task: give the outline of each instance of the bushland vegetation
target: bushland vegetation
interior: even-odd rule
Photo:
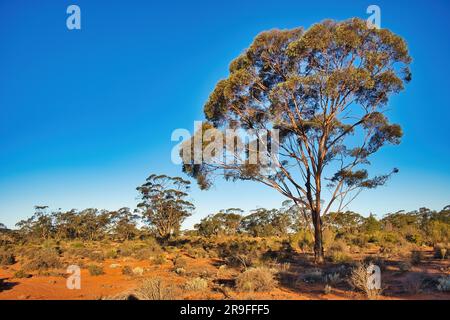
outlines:
[[[382,290],[371,290],[364,287],[364,268],[373,263],[383,270],[405,275],[432,263],[440,264],[442,272],[433,276],[424,271],[416,280],[408,280],[401,289],[408,293],[448,291],[448,270],[450,222],[450,205],[438,211],[424,208],[408,212],[402,211],[385,214],[381,217],[373,215],[364,216],[353,211],[333,212],[323,216],[324,263],[318,263],[314,258],[314,226],[308,216],[291,201],[286,201],[278,208],[258,208],[249,212],[236,208],[225,209],[201,219],[192,230],[181,230],[182,221],[195,209],[189,198],[189,182],[180,178],[152,175],[143,186],[137,188],[141,201],[135,209],[123,208],[113,211],[92,208],[81,210],[52,210],[46,206],[36,206],[34,214],[29,218],[18,222],[15,229],[0,227],[0,263],[2,267],[14,271],[13,279],[48,276],[64,276],[67,266],[77,264],[91,275],[100,278],[111,269],[120,268],[122,277],[150,279],[132,292],[126,293],[128,298],[151,297],[177,298],[219,291],[225,299],[241,294],[243,298],[285,287],[300,293],[305,285],[319,286],[328,294],[337,288],[358,292],[372,299],[386,293]],[[169,265],[168,272],[186,281],[178,286],[166,279],[153,279],[152,272],[146,267],[127,265],[124,261],[145,262],[159,268]],[[191,267],[195,260],[209,263],[212,269]],[[156,188],[153,181],[165,181]],[[180,188],[173,190],[173,183]],[[101,298],[124,298],[123,296]],[[158,290],[152,293],[144,290]]]

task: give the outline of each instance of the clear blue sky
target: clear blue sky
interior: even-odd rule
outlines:
[[[401,94],[392,99],[390,117],[403,126],[405,135],[401,146],[384,148],[373,160],[374,173],[382,172],[384,168],[398,167],[400,171],[388,185],[374,191],[365,191],[350,207],[365,215],[371,212],[380,216],[389,211],[404,209],[411,210],[424,206],[439,209],[450,203],[449,93],[450,89],[450,2],[445,0],[423,1],[264,1],[177,1],[100,1],[96,0],[48,1],[0,0],[0,221],[11,227],[19,220],[31,215],[36,204],[65,209],[93,207],[113,209],[125,206],[134,207],[137,195],[135,189],[151,172],[181,175],[181,168],[170,163],[170,152],[174,144],[169,138],[175,128],[192,128],[194,120],[201,120],[203,104],[217,81],[226,76],[229,62],[248,46],[256,34],[264,30],[275,28],[307,27],[326,18],[341,20],[356,16],[366,18],[367,5],[376,4],[381,7],[382,27],[389,28],[407,40],[414,62],[412,66],[413,80]],[[199,191],[195,187],[192,196],[198,210],[185,224],[187,228],[206,215],[226,207],[241,207],[248,210],[258,206],[277,207],[283,199],[273,190],[248,182],[220,183],[210,191]],[[82,31],[69,31],[66,27],[66,7],[71,4],[80,5],[82,15]]]

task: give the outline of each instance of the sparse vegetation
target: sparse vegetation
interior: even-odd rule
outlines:
[[[151,127],[154,122],[178,124],[188,121],[175,116],[199,115],[196,111],[180,112],[172,107],[179,101],[193,102],[182,93],[198,80],[192,76],[208,54],[224,64],[215,51],[206,53],[194,39],[221,41],[223,37],[210,28],[200,38],[192,33],[203,28],[178,28],[185,19],[169,19],[168,27],[135,12],[149,12],[143,7],[120,16],[121,23],[135,17],[139,23],[120,29],[140,31],[142,23],[150,21],[152,30],[142,30],[143,37],[116,36],[128,41],[104,48],[76,51],[111,55],[134,53],[120,62],[116,56],[86,60],[100,69],[74,68],[78,73],[54,74],[58,68],[46,64],[54,60],[62,65],[66,60],[57,58],[64,53],[29,55],[23,68],[17,68],[28,49],[50,49],[54,45],[22,46],[36,42],[32,32],[30,41],[22,26],[6,38],[6,68],[2,68],[2,106],[7,105],[2,130],[8,133],[2,148],[2,167],[8,178],[2,186],[3,215],[8,222],[19,206],[9,203],[25,196],[24,205],[41,193],[53,208],[41,203],[13,227],[0,223],[0,298],[95,298],[125,290],[109,298],[150,300],[185,299],[370,298],[449,298],[450,248],[450,207],[398,210],[397,203],[410,204],[404,195],[419,193],[403,188],[387,199],[373,193],[370,203],[352,204],[362,191],[383,187],[401,170],[375,156],[386,147],[400,144],[404,134],[402,125],[391,120],[405,120],[401,110],[392,112],[391,102],[412,80],[409,42],[425,63],[440,61],[440,67],[415,65],[420,80],[413,91],[422,85],[435,86],[434,91],[425,86],[409,101],[418,104],[412,113],[405,104],[403,113],[418,116],[419,123],[405,123],[409,129],[420,128],[425,134],[415,141],[421,146],[432,140],[433,145],[402,155],[400,165],[419,155],[421,161],[410,161],[425,168],[437,164],[431,178],[403,176],[426,192],[420,201],[441,204],[446,185],[438,182],[448,178],[445,166],[449,148],[442,106],[449,104],[438,94],[448,87],[446,47],[432,47],[437,43],[446,43],[443,24],[429,26],[419,41],[408,42],[385,26],[372,27],[368,20],[379,15],[376,9],[370,19],[324,20],[307,28],[279,29],[280,25],[257,34],[248,48],[232,48],[226,52],[239,52],[215,87],[202,83],[201,88],[213,88],[203,106],[203,117],[188,139],[184,133],[170,157],[180,156],[179,176],[152,173],[137,183],[134,176],[125,180],[134,182],[136,202],[128,207],[109,208],[117,198],[101,207],[77,207],[76,198],[91,203],[89,192],[118,178],[93,181],[113,171],[113,165],[80,184],[75,171],[50,177],[39,174],[23,180],[23,173],[56,172],[54,166],[70,168],[93,169],[130,155],[117,155],[117,150],[142,154],[142,137],[153,143],[168,128]],[[199,190],[207,190],[220,180],[269,188],[283,198],[282,203],[263,208],[261,200],[248,207],[250,199],[267,196],[257,189],[242,189],[235,200],[218,184],[216,197],[228,196],[226,207],[216,207],[226,201],[201,203],[197,213],[190,179],[196,180]],[[246,31],[254,29],[248,16],[276,7],[275,2],[265,5],[229,6],[237,15],[245,18]],[[156,150],[144,151],[154,159],[147,163],[157,168],[168,168],[168,154],[158,145]],[[367,269],[381,268],[383,287],[375,286]],[[42,71],[48,70],[43,82],[51,87],[29,90]],[[72,290],[63,282],[77,281],[81,269],[83,290]],[[131,196],[121,190],[112,192],[109,185],[102,198]],[[69,109],[45,114],[60,104],[65,96]],[[84,85],[75,93],[74,83],[91,78],[98,82]],[[101,104],[100,112],[88,112],[89,102]],[[121,93],[107,98],[105,87]],[[282,4],[276,14],[297,6]],[[136,107],[129,114],[117,104]],[[84,33],[87,44],[92,44],[93,35]],[[181,130],[175,130],[171,139],[174,143]],[[54,190],[61,192],[62,197],[50,197]],[[154,55],[158,44],[165,52]],[[99,162],[92,158],[99,154],[105,159]],[[89,115],[89,121],[80,121],[82,115]],[[120,170],[122,176],[129,176],[129,170]],[[85,186],[84,194],[72,194]],[[154,115],[165,108],[163,117]],[[7,9],[23,10],[10,4]],[[59,150],[60,144],[67,144],[67,149]],[[35,16],[42,21],[47,13]],[[434,70],[440,71],[439,77],[433,77]],[[26,141],[35,134],[38,140]],[[137,163],[135,157],[125,164]],[[18,51],[20,58],[10,59]],[[72,124],[64,120],[74,116]],[[156,42],[148,35],[157,34]],[[245,210],[233,206],[244,204]]]
[[[42,248],[35,251],[30,251],[29,256],[30,260],[24,265],[24,269],[28,271],[43,271],[51,269],[57,269],[63,267],[58,253],[56,249],[50,248]]]
[[[31,275],[23,270],[24,269],[21,269],[17,271],[14,274],[14,278],[20,279],[23,278],[27,278],[31,277]]]
[[[2,266],[8,265],[12,265],[16,263],[16,259],[14,254],[5,250],[0,250],[0,265],[4,265]]]
[[[438,282],[437,289],[442,292],[450,292],[450,276],[447,275],[447,276],[442,277],[438,279]]]
[[[382,290],[381,288],[377,288],[371,285],[370,281],[370,275],[368,271],[370,265],[360,264],[352,270],[350,278],[350,282],[354,288],[362,292],[370,299],[375,299],[381,294]]]
[[[88,268],[88,270],[91,276],[99,276],[104,274],[105,273],[103,269],[103,267],[96,265],[89,265]]]
[[[187,281],[184,286],[184,289],[190,291],[199,291],[207,289],[208,285],[208,284],[207,280],[199,277],[197,277]]]
[[[139,300],[171,300],[175,299],[174,288],[166,283],[165,281],[159,278],[154,279],[146,279],[139,288],[136,289],[133,295]]]
[[[273,289],[276,284],[273,271],[265,267],[260,267],[256,268],[251,268],[245,271],[238,276],[236,280],[236,287],[238,291],[245,292],[260,292],[269,291]]]

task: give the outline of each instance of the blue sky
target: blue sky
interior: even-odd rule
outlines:
[[[424,206],[439,209],[450,203],[449,91],[450,87],[450,2],[444,0],[426,1],[238,1],[158,1],[62,1],[10,1],[0,0],[0,221],[11,227],[19,220],[32,215],[34,204],[66,209],[93,207],[113,209],[125,206],[134,207],[137,195],[135,189],[151,172],[182,175],[181,168],[171,163],[170,152],[175,143],[170,140],[172,131],[177,128],[193,129],[193,121],[203,119],[202,107],[217,81],[227,76],[228,64],[249,45],[259,32],[274,28],[307,27],[326,18],[341,20],[356,16],[366,18],[366,8],[371,4],[380,5],[382,27],[387,27],[407,40],[414,61],[412,65],[413,79],[405,91],[391,100],[391,120],[402,125],[405,135],[401,146],[386,148],[373,158],[373,172],[382,172],[384,168],[398,167],[401,171],[387,185],[377,190],[364,192],[349,208],[366,215],[371,212],[380,216],[390,211],[415,209]],[[219,182],[211,191],[200,191],[194,186],[192,196],[198,210],[184,225],[189,227],[203,216],[228,207],[240,207],[247,210],[257,207],[278,207],[283,199],[275,191],[251,182]],[[69,31],[66,27],[66,9],[72,3],[81,7],[82,30]]]

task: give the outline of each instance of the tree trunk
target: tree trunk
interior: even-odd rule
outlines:
[[[315,262],[316,264],[320,264],[324,262],[323,237],[322,239],[322,223],[320,215],[320,212],[313,212],[312,216],[313,220],[314,228],[314,233],[315,239],[314,248]]]

